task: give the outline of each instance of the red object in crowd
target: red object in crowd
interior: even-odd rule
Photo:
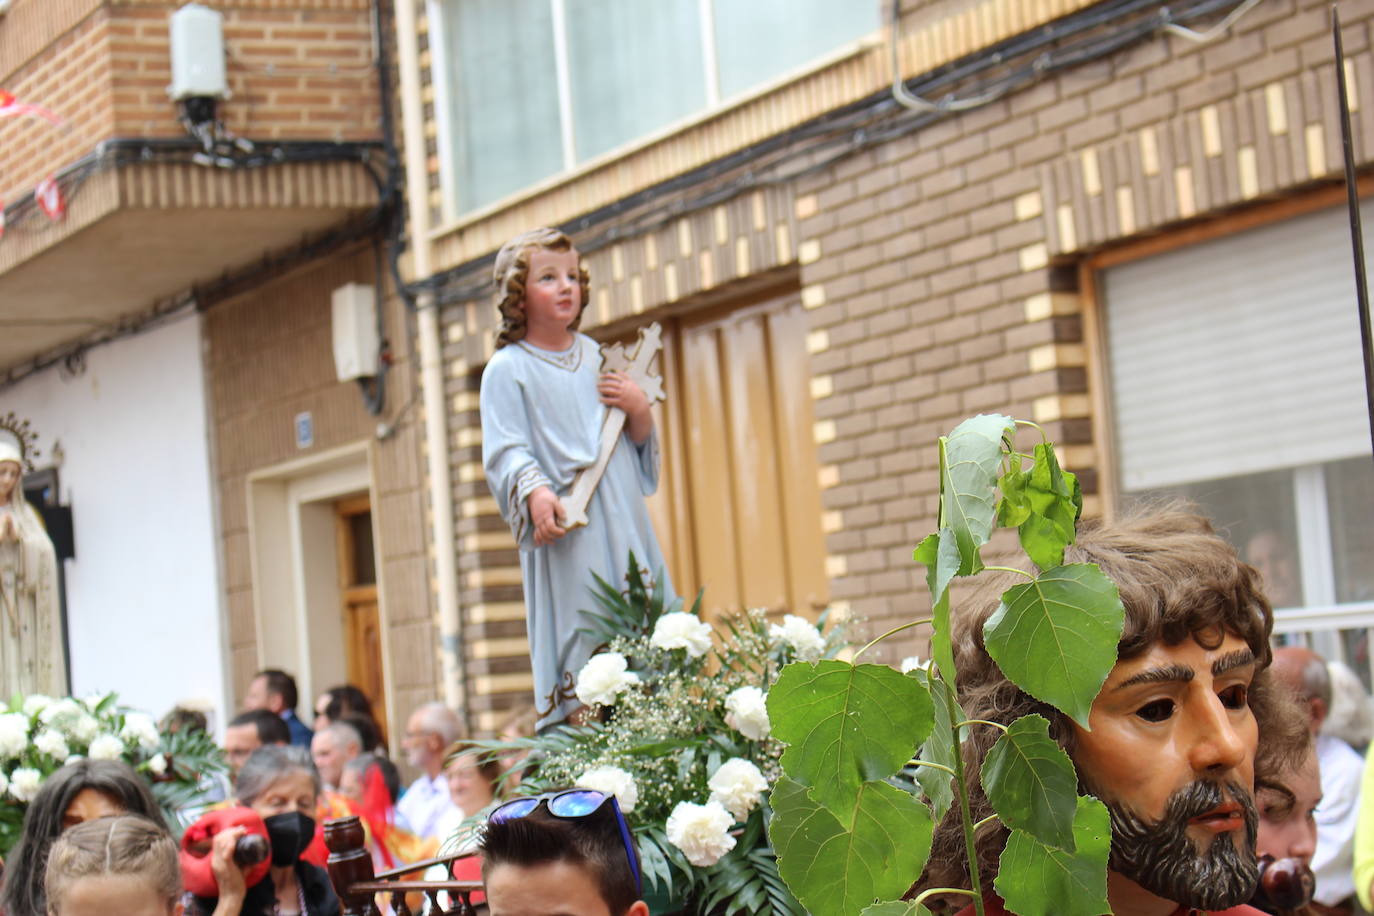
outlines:
[[[184,887],[193,895],[210,898],[218,897],[219,893],[212,869],[210,851],[214,836],[231,827],[243,827],[247,833],[257,835],[268,841],[268,831],[262,818],[252,809],[244,807],[234,807],[214,810],[206,813],[186,830],[182,838],[179,859]],[[245,869],[246,887],[254,886],[267,876],[271,863],[269,858]]]

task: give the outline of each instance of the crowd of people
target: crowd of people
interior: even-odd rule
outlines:
[[[85,916],[89,913],[338,916],[342,905],[326,871],[321,826],[327,818],[359,814],[378,870],[422,862],[440,851],[474,854],[459,877],[483,878],[491,913],[647,915],[640,868],[633,836],[612,796],[574,787],[547,796],[504,798],[502,767],[462,735],[459,718],[440,702],[413,709],[398,745],[417,777],[404,788],[366,694],[350,685],[329,690],[316,702],[313,729],[296,716],[296,682],[285,672],[267,669],[252,679],[244,710],[225,727],[224,747],[231,783],[176,844],[146,781],[120,761],[75,760],[48,778],[29,807],[21,840],[8,858],[0,888],[3,916]],[[1189,595],[1150,596],[1152,585],[1111,555],[1093,557],[1119,582],[1129,615],[1119,661],[1093,708],[1092,729],[1064,736],[1086,787],[1108,802],[1115,836],[1110,868],[1157,898],[1240,916],[1227,889],[1234,874],[1252,903],[1270,912],[1325,916],[1367,912],[1374,873],[1374,792],[1361,791],[1371,776],[1363,755],[1374,713],[1358,677],[1299,645],[1270,649],[1268,609],[1256,603],[1258,577],[1219,542],[1208,544],[1245,582],[1197,586],[1210,594],[1202,606],[1164,609],[1176,619],[1151,620],[1151,606],[1191,600]],[[1181,774],[1237,794],[1236,813],[1192,812],[1186,823],[1248,824],[1254,838],[1233,865],[1178,866],[1162,831],[1178,798],[1170,768],[1176,761]],[[978,627],[977,615],[955,621],[962,699],[974,716],[1009,716],[1004,682],[978,658],[980,643],[959,636],[958,627]],[[1140,809],[1166,800],[1160,824],[1132,824]],[[1129,751],[1152,749],[1152,765],[1142,774]],[[1216,618],[1213,592],[1240,595]],[[246,838],[265,840],[256,859],[242,852]],[[938,831],[932,870],[945,864]],[[458,844],[465,820],[483,825]],[[1127,699],[1098,705],[1119,690]],[[1260,616],[1242,613],[1251,602]]]
[[[316,702],[313,729],[295,714],[299,698],[294,678],[278,669],[259,671],[246,692],[245,708],[225,725],[223,747],[228,770],[226,785],[208,785],[205,797],[212,800],[185,831],[178,849],[146,780],[120,761],[84,759],[68,764],[49,777],[28,808],[21,840],[8,857],[0,886],[0,912],[7,916],[42,916],[59,912],[82,913],[104,899],[97,889],[127,877],[128,892],[142,894],[148,905],[102,911],[134,914],[169,913],[168,901],[192,916],[287,914],[338,916],[341,906],[323,867],[327,857],[322,828],[327,819],[358,814],[378,872],[434,858],[459,833],[463,822],[494,803],[502,773],[498,764],[478,758],[478,747],[461,741],[459,717],[441,703],[427,703],[412,711],[400,744],[407,762],[419,775],[404,788],[367,695],[349,684],[327,690]],[[244,836],[263,837],[270,855],[261,862],[246,862],[241,847]]]

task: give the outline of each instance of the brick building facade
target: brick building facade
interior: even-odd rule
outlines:
[[[306,694],[356,676],[354,655],[369,655],[373,690],[392,720],[436,692],[416,437],[407,312],[377,275],[380,193],[386,170],[378,66],[379,18],[371,0],[219,0],[206,4],[221,15],[228,97],[218,103],[218,116],[229,135],[255,144],[205,152],[189,136],[167,91],[172,78],[169,16],[184,4],[170,0],[16,0],[0,18],[0,85],[22,102],[44,106],[64,121],[58,130],[33,117],[0,120],[0,200],[8,204],[0,254],[0,319],[17,330],[1,335],[0,364],[21,408],[29,383],[60,372],[80,381],[90,352],[134,360],[130,335],[193,318],[201,336],[199,378],[165,377],[168,388],[204,384],[210,467],[184,469],[187,476],[210,475],[212,512],[191,520],[211,533],[219,581],[207,583],[221,627],[202,627],[206,644],[185,649],[222,655],[225,713],[237,707],[255,670],[272,665],[296,672]],[[381,286],[383,333],[395,355],[381,414],[370,414],[355,382],[338,382],[331,350],[330,292],[348,282]],[[141,496],[149,525],[174,529],[180,494],[170,480]],[[90,487],[75,515],[87,567],[109,541],[108,533],[80,528],[97,515]],[[158,441],[139,425],[164,420],[145,404],[110,405],[133,440]],[[33,187],[51,174],[67,199],[66,216],[51,221],[34,206]],[[127,568],[128,582],[107,582],[104,591],[139,590],[161,573]],[[350,643],[344,616],[368,605],[375,616]],[[335,541],[347,532],[359,543],[346,559]],[[323,535],[328,549],[309,549],[301,530]],[[344,581],[343,566],[359,566],[365,582]],[[298,438],[299,417],[309,414],[311,438]],[[322,519],[348,500],[351,516]],[[390,421],[386,441],[376,439],[377,425]],[[130,632],[155,623],[129,619]],[[168,706],[180,687],[166,684]]]
[[[937,438],[970,414],[996,411],[1040,423],[1083,482],[1089,514],[1111,513],[1131,497],[1121,486],[1110,345],[1102,280],[1110,267],[1228,237],[1337,203],[1340,144],[1327,6],[1304,0],[1269,0],[1241,13],[1222,34],[1202,35],[1234,6],[1169,8],[1199,42],[1164,28],[1157,7],[992,1],[903,5],[899,53],[902,77],[938,97],[992,97],[966,109],[907,113],[886,92],[889,30],[765,91],[463,218],[447,213],[440,177],[443,118],[429,105],[428,219],[445,328],[454,487],[474,726],[488,729],[528,691],[517,556],[481,477],[477,394],[481,368],[491,355],[494,309],[482,283],[495,246],[529,224],[565,224],[584,250],[594,287],[583,329],[609,339],[653,318],[680,330],[668,343],[669,385],[693,388],[691,329],[710,316],[756,308],[760,296],[801,303],[805,332],[773,355],[809,395],[807,443],[784,462],[816,475],[817,512],[789,526],[813,525],[822,537],[823,599],[869,633],[920,615],[928,603],[911,548],[936,525]],[[683,540],[680,493],[697,498],[722,445],[672,397],[659,420],[666,442],[665,501],[658,516],[678,581],[727,592],[719,607],[781,603],[735,599],[728,571]],[[1359,103],[1373,90],[1367,11],[1350,8],[1344,32],[1360,162],[1370,162],[1374,128]],[[1320,626],[1359,630],[1370,610],[1358,603],[1323,617]],[[718,412],[737,410],[726,376]],[[888,650],[892,660],[916,644],[907,641]],[[421,34],[433,51],[438,25]]]

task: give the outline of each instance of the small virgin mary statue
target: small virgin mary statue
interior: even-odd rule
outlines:
[[[19,443],[0,432],[0,702],[16,694],[42,693],[65,696],[67,689],[57,577],[56,552],[38,512],[25,500],[22,482],[24,456]]]

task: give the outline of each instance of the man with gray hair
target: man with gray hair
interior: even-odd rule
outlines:
[[[346,722],[338,721],[314,733],[311,745],[311,755],[327,792],[338,791],[345,765],[362,753],[362,740],[358,730]]]
[[[410,831],[421,837],[437,837],[440,824],[453,805],[443,771],[446,750],[460,735],[461,726],[458,717],[441,702],[431,702],[418,707],[410,716],[402,743],[409,764],[421,771],[421,775],[410,785],[397,804],[397,811]]]
[[[1273,669],[1275,676],[1296,692],[1309,714],[1309,724],[1319,765],[1322,800],[1316,811],[1317,843],[1310,865],[1316,877],[1315,901],[1328,906],[1339,906],[1355,893],[1353,875],[1354,837],[1358,817],[1360,788],[1364,762],[1360,755],[1340,738],[1320,733],[1331,707],[1332,687],[1326,662],[1319,656],[1305,647],[1291,646],[1274,650]]]

